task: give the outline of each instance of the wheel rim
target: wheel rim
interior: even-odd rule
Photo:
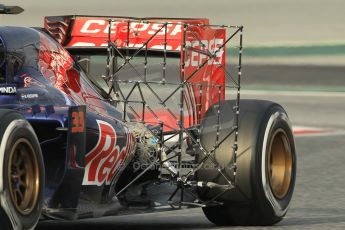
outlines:
[[[275,197],[279,199],[283,199],[287,194],[290,188],[291,183],[292,167],[292,155],[291,146],[288,138],[286,133],[283,129],[279,129],[273,134],[273,138],[271,140],[268,156],[268,176],[269,182],[272,192]]]
[[[9,190],[12,202],[17,211],[24,215],[28,215],[32,212],[36,205],[38,199],[39,189],[39,173],[38,160],[32,146],[28,140],[21,138],[15,142],[10,152],[8,168],[8,172]]]

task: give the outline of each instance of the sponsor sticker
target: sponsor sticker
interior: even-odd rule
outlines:
[[[17,94],[17,90],[16,85],[10,84],[1,84],[0,87],[0,95],[15,95]]]
[[[118,173],[122,168],[127,155],[132,154],[135,149],[135,139],[133,135],[127,130],[126,142],[125,146],[120,147],[117,142],[118,137],[116,132],[113,126],[105,121],[97,120],[98,125],[99,129],[99,137],[98,141],[96,145],[85,157],[85,170],[83,182],[83,185],[95,185],[100,186],[104,184],[109,186],[113,180]]]
[[[34,93],[32,94],[22,94],[21,97],[22,100],[35,99],[36,99],[40,96],[38,94]]]

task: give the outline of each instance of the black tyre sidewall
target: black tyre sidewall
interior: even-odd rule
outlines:
[[[40,146],[37,138],[32,128],[28,122],[19,114],[15,112],[9,112],[4,115],[0,124],[1,143],[6,145],[5,150],[3,158],[3,170],[2,174],[3,186],[3,191],[1,194],[1,207],[6,214],[13,225],[11,229],[33,229],[36,225],[40,217],[43,203],[44,193],[44,166],[43,159]],[[17,211],[12,202],[9,192],[8,170],[9,154],[14,143],[21,138],[23,138],[30,142],[33,148],[37,158],[38,162],[39,172],[40,170],[39,177],[40,182],[39,185],[39,192],[37,202],[34,208],[31,213],[27,215],[23,215]],[[3,136],[6,131],[10,131],[8,136]]]
[[[256,206],[261,210],[260,213],[264,214],[268,222],[278,222],[283,217],[284,217],[288,209],[293,193],[296,177],[296,156],[293,136],[287,115],[284,109],[280,106],[274,103],[267,111],[265,115],[258,131],[256,147],[255,151],[256,151],[255,157],[252,158],[252,164],[251,179],[254,197]],[[271,140],[276,129],[283,129],[287,135],[291,146],[292,160],[292,168],[291,183],[288,192],[282,199],[277,199],[273,194],[267,180],[267,173],[262,171],[266,169],[265,168],[262,163],[267,156],[267,145]]]

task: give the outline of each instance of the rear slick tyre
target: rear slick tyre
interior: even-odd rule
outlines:
[[[1,143],[0,150],[0,181],[0,219],[1,229],[6,230],[14,229],[21,230],[34,229],[40,217],[43,203],[45,174],[42,154],[38,140],[32,127],[19,113],[9,110],[0,110],[0,139]]]
[[[296,174],[296,155],[293,135],[288,117],[284,109],[279,105],[273,102],[257,100],[242,100],[240,106],[237,163],[237,174],[234,180],[232,165],[233,165],[233,153],[234,135],[229,136],[219,147],[213,156],[223,169],[228,178],[235,182],[235,189],[229,190],[219,197],[216,201],[223,202],[222,206],[207,207],[203,208],[206,217],[215,224],[224,226],[231,225],[247,226],[252,225],[272,225],[282,220],[288,209],[294,189]],[[218,106],[214,106],[207,111],[201,125],[201,133],[200,140],[206,150],[211,150],[214,145],[216,136],[215,125],[217,121]],[[224,101],[220,107],[220,141],[233,129],[234,109],[235,101]],[[220,184],[227,184],[225,178],[220,175],[219,171],[214,168],[211,161],[207,160],[204,167],[196,173],[198,181],[214,182]],[[221,193],[214,187],[213,189],[199,189],[200,199],[209,200]],[[199,152],[198,159],[202,159],[204,155]]]

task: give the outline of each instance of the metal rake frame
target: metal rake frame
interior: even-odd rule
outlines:
[[[177,187],[168,200],[168,203],[173,207],[180,207],[183,205],[192,205],[204,207],[208,205],[220,204],[215,200],[227,191],[236,187],[237,160],[238,142],[238,131],[240,107],[240,97],[242,66],[243,34],[243,26],[232,26],[200,24],[192,26],[219,28],[225,28],[228,30],[232,30],[223,43],[215,51],[197,49],[186,44],[186,33],[190,24],[181,22],[161,22],[137,19],[109,19],[107,68],[105,80],[110,84],[109,95],[113,93],[118,97],[113,102],[123,104],[123,121],[127,122],[127,115],[128,111],[135,115],[141,123],[146,124],[145,115],[148,111],[156,120],[160,127],[160,133],[151,133],[157,137],[160,148],[158,150],[159,155],[164,150],[169,153],[173,152],[174,156],[169,156],[168,159],[159,162],[161,166],[166,161],[177,157],[177,174],[172,176],[172,180],[176,182]],[[218,89],[218,105],[214,105],[217,110],[216,139],[212,149],[208,151],[203,146],[198,135],[192,133],[194,129],[199,133],[200,129],[197,127],[186,128],[184,122],[185,92],[188,87],[199,87],[200,93],[204,87],[212,87]],[[232,76],[221,64],[217,63],[217,68],[222,68],[225,74],[226,78],[232,84],[220,85],[194,84],[189,81],[210,61],[214,61],[218,52],[222,52],[223,47],[238,37],[238,53],[237,80]],[[169,24],[181,25],[183,36],[183,40],[181,46],[182,52],[180,82],[175,84],[166,82],[167,49],[167,32]],[[148,54],[148,43],[153,39],[164,30],[163,54],[162,71],[162,77],[160,81],[148,81],[147,76]],[[235,115],[232,128],[225,136],[224,138],[220,139],[220,115],[221,93],[223,86],[226,89],[231,88],[236,90],[236,103],[233,109]],[[132,23],[150,23],[152,22],[162,26],[138,48],[130,56],[130,33],[134,30],[131,26]],[[186,137],[203,153],[204,157],[196,168],[191,169],[188,173],[182,175],[180,169],[182,162],[182,147]],[[233,179],[231,179],[224,173],[224,169],[218,165],[214,155],[221,144],[232,135],[234,135],[233,156],[231,168],[233,172]],[[228,185],[219,185],[211,182],[193,181],[189,179],[204,165],[207,160],[212,161],[221,175],[226,179]],[[178,129],[174,128],[163,122],[151,107],[149,102],[145,99],[145,95],[142,91],[143,84],[160,104],[161,108],[165,110],[173,119],[177,121]],[[126,46],[120,48],[125,49],[125,56],[118,48],[115,41],[111,41],[111,28],[113,23],[120,20],[127,23],[127,39],[124,41]],[[207,57],[188,77],[185,72],[185,61],[187,49],[199,53]],[[212,199],[208,201],[201,201],[195,193],[189,189],[191,187],[219,187],[222,191]],[[135,71],[140,80],[119,80],[117,76],[126,65]],[[150,86],[154,84],[163,85],[170,84],[176,87],[168,96],[164,98]],[[141,52],[144,52],[144,73],[140,74],[130,62]],[[179,113],[178,118],[166,104],[171,97],[178,97],[180,102],[178,106]],[[115,195],[120,194],[130,186],[146,172],[154,166],[159,161],[155,161]],[[196,198],[196,202],[192,203],[187,203],[183,201],[183,192],[186,191]],[[134,84],[127,95],[123,91],[118,85],[122,83]],[[141,101],[130,100],[131,95],[137,89],[139,92]],[[178,190],[181,190],[181,199],[176,205],[172,200]],[[163,129],[164,125],[170,128],[171,137],[165,139]],[[116,55],[120,56],[125,61],[120,65],[116,67],[114,60]],[[167,146],[165,143],[178,135],[178,140],[171,146]],[[134,109],[132,104],[142,104],[141,111]],[[192,36],[199,41],[200,45],[205,48],[205,46],[192,31]],[[201,103],[197,104],[200,113]]]

